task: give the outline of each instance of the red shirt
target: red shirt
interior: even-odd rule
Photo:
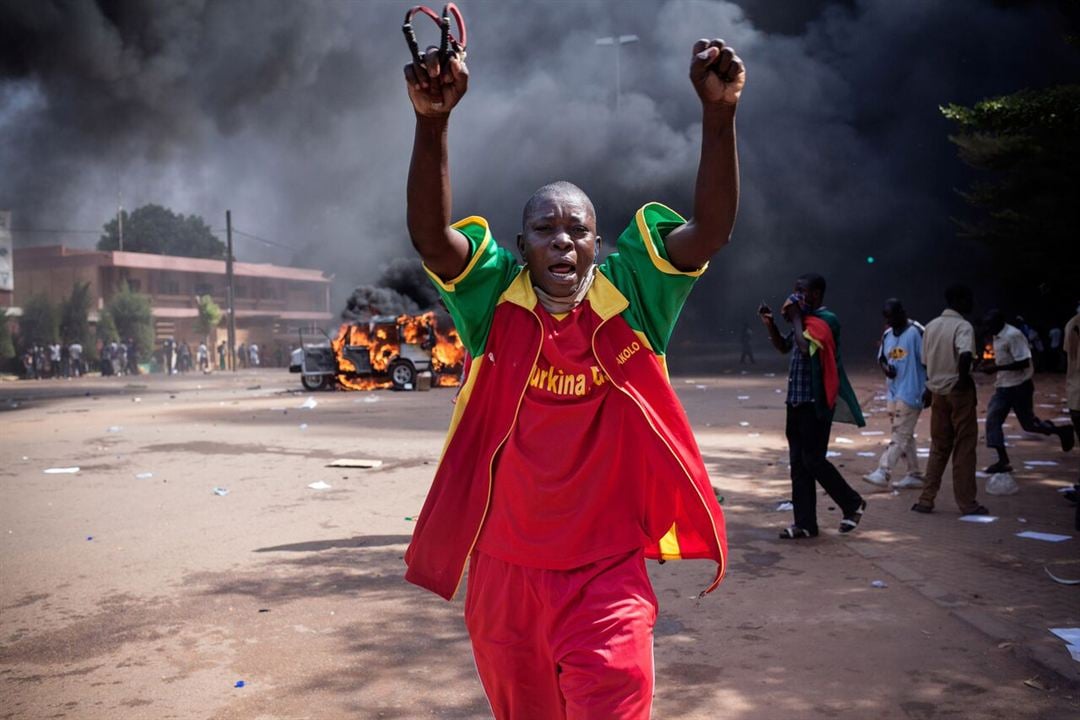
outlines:
[[[585,309],[587,300],[559,321],[539,306],[535,309],[543,324],[542,346],[509,438],[496,458],[491,505],[476,547],[484,553],[519,565],[559,570],[577,567],[643,546],[663,535],[671,527],[676,502],[670,493],[658,492],[657,473],[672,470],[647,467],[644,452],[633,452],[637,442],[659,442],[639,409],[630,398],[613,386],[592,354],[591,339],[600,318]]]

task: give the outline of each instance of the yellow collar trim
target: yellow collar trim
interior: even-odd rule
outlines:
[[[605,321],[625,310],[629,305],[629,301],[599,269],[594,273],[594,281],[586,296],[592,309]],[[511,284],[504,292],[500,300],[513,303],[533,312],[538,302],[527,267],[523,267]]]

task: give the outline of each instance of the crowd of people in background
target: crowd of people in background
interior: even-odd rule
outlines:
[[[1004,421],[1012,412],[1026,433],[1057,437],[1063,452],[1071,451],[1080,435],[1080,304],[1066,328],[1052,328],[1045,346],[1040,335],[1018,315],[1009,323],[1003,310],[992,308],[982,318],[983,342],[977,342],[976,329],[968,319],[974,308],[973,292],[964,285],[954,285],[945,292],[946,309],[925,326],[908,317],[902,299],[889,297],[881,310],[886,327],[879,344],[877,363],[885,377],[891,435],[875,469],[862,478],[874,486],[921,490],[912,512],[932,514],[947,464],[952,463],[952,488],[956,504],[962,515],[986,515],[990,512],[977,498],[978,411],[975,372],[994,377],[994,388],[985,416],[985,443],[995,458],[982,472],[990,479],[1013,472],[1003,432]],[[820,485],[843,512],[839,533],[855,530],[868,505],[828,459],[827,447],[833,421],[863,425],[861,410],[849,395],[839,350],[839,321],[824,305],[825,281],[819,274],[800,275],[779,314],[792,326],[787,335],[779,331],[771,309],[763,303],[758,312],[776,350],[791,354],[786,401],[786,435],[789,444],[794,522],[780,533],[781,539],[808,539],[817,535],[816,484]],[[1041,419],[1035,413],[1033,376],[1037,370],[1066,373],[1066,401],[1072,423]],[[920,469],[914,429],[924,408],[930,411],[930,446],[925,473]],[[1080,498],[1080,477],[1066,497],[1074,503]],[[740,363],[746,362],[748,340],[744,325]],[[906,471],[897,478],[901,461]],[[1075,522],[1080,530],[1080,505]]]
[[[170,375],[194,372],[208,373],[214,370],[226,370],[229,366],[227,362],[227,344],[224,340],[216,346],[216,360],[210,346],[200,341],[193,352],[190,342],[181,342],[170,336],[162,339],[157,349],[151,353],[151,361],[140,370],[136,345],[133,339],[118,342],[98,343],[94,361],[90,363],[82,344],[76,342],[67,344],[55,343],[30,345],[18,356],[24,379],[77,378],[93,371],[99,371],[102,376],[116,376],[137,375],[144,371],[157,372]],[[234,357],[235,367],[239,369],[256,369],[262,367],[263,361],[260,346],[255,342],[239,344]],[[288,353],[280,342],[269,360],[279,367],[285,366]]]

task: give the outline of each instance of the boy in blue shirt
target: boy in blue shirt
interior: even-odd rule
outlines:
[[[888,410],[891,422],[891,436],[889,445],[881,457],[878,468],[862,479],[877,486],[889,486],[892,472],[902,458],[906,460],[908,472],[903,478],[892,483],[893,488],[921,488],[923,484],[919,467],[914,439],[914,430],[923,407],[926,388],[926,372],[922,355],[923,326],[909,319],[900,299],[891,297],[884,304],[883,315],[889,327],[882,336],[878,362],[887,379],[887,392]]]

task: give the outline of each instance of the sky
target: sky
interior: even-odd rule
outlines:
[[[470,90],[451,119],[450,146],[455,215],[486,215],[499,241],[512,247],[524,202],[536,187],[561,178],[577,183],[595,200],[601,233],[611,244],[641,204],[656,199],[689,216],[700,138],[700,107],[687,77],[691,44],[701,36],[723,38],[743,57],[749,74],[737,118],[742,186],[741,205],[732,244],[717,255],[687,306],[678,338],[730,332],[749,320],[761,299],[778,304],[799,272],[817,271],[829,279],[828,303],[861,332],[878,327],[881,300],[898,294],[923,321],[940,311],[943,288],[955,280],[973,282],[987,297],[995,290],[982,249],[958,238],[952,218],[968,212],[956,192],[972,179],[946,137],[952,129],[937,108],[1076,78],[1080,54],[1065,42],[1064,2],[973,0],[720,1],[464,0],[458,3],[468,23]],[[399,25],[409,3],[349,0],[0,0],[0,208],[12,210],[16,245],[54,243],[90,247],[120,201],[128,210],[153,201],[223,228],[227,208],[237,228],[287,248],[238,237],[236,253],[243,260],[291,263],[333,271],[338,305],[355,285],[373,282],[391,260],[412,255],[404,225],[405,183],[414,123],[401,72],[408,56]],[[613,34],[636,34],[640,41],[621,47],[619,112],[616,108],[615,50],[594,41]],[[436,42],[436,26],[418,24],[422,44]]]

